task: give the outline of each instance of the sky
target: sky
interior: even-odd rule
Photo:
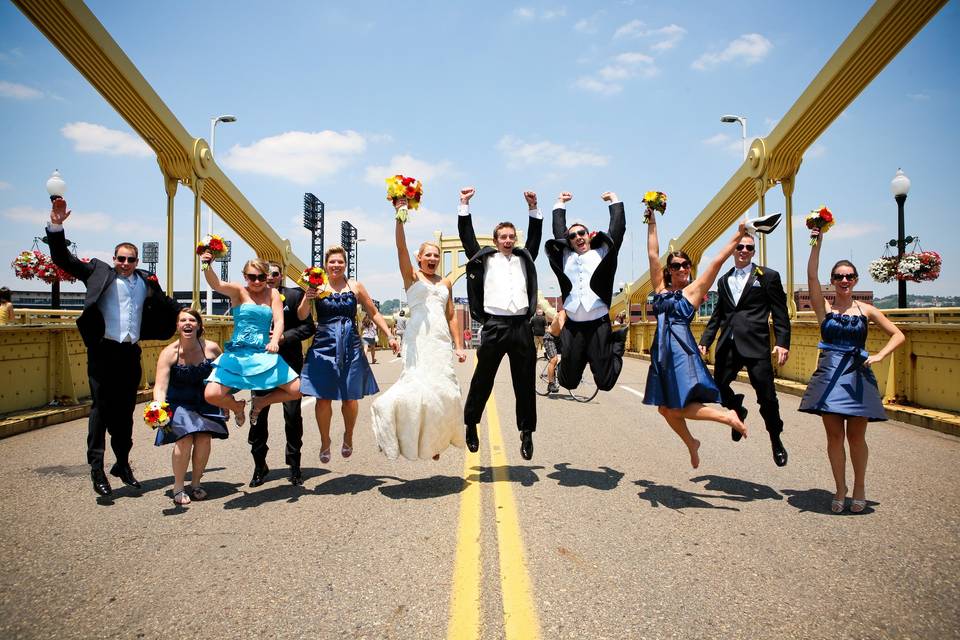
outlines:
[[[310,235],[301,225],[303,192],[312,192],[326,203],[327,247],[339,241],[341,220],[349,220],[359,231],[359,278],[378,300],[401,297],[392,219],[383,179],[399,171],[424,181],[424,202],[406,227],[411,248],[441,232],[455,236],[459,187],[476,186],[472,209],[478,234],[489,234],[500,220],[512,220],[526,232],[525,190],[536,190],[546,217],[559,191],[574,193],[567,215],[605,229],[608,217],[600,193],[614,190],[626,204],[628,232],[621,253],[618,281],[630,281],[647,271],[641,199],[647,189],[668,193],[669,208],[659,224],[662,248],[697,216],[743,161],[739,126],[720,123],[721,114],[745,115],[748,139],[768,134],[867,11],[869,2],[639,2],[304,2],[263,3],[207,2],[121,3],[97,0],[87,4],[190,134],[208,139],[211,117],[233,113],[238,121],[217,127],[215,157],[228,176],[301,259],[309,261]],[[860,287],[888,296],[897,284],[874,284],[865,272],[897,230],[897,208],[888,185],[899,167],[913,182],[906,204],[906,232],[919,237],[922,248],[941,252],[944,265],[939,281],[907,286],[915,294],[960,295],[956,162],[960,10],[953,0],[918,34],[808,150],[796,180],[794,207],[798,225],[807,211],[827,204],[839,221],[824,243],[822,274],[835,259],[852,259],[862,272]],[[67,237],[77,242],[79,256],[109,258],[117,241],[159,241],[162,261],[166,250],[166,198],[155,156],[131,128],[11,3],[0,5],[0,121],[4,135],[0,165],[0,256],[5,264],[41,236],[50,207],[44,184],[55,168],[68,184]],[[192,192],[181,186],[175,201],[175,287],[188,290],[192,275]],[[769,266],[785,273],[785,237],[781,228],[768,239]],[[232,278],[252,251],[217,219],[214,229],[233,241]],[[794,234],[796,282],[803,283],[808,247],[803,228]],[[541,289],[547,296],[559,291],[543,252],[537,260]],[[43,283],[18,281],[5,267],[0,285],[39,290]],[[778,187],[767,193],[767,212],[783,211],[783,196]],[[454,291],[465,296],[463,279]]]

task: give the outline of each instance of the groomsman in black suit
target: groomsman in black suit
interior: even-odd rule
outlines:
[[[103,469],[106,433],[110,432],[110,442],[117,461],[109,472],[129,486],[141,488],[129,464],[129,453],[132,447],[132,414],[136,404],[137,390],[141,377],[140,340],[167,340],[175,333],[178,304],[164,294],[155,275],[137,268],[138,248],[130,243],[121,243],[115,247],[112,265],[94,258],[87,264],[69,252],[62,224],[70,215],[65,200],[58,198],[53,201],[47,236],[54,263],[86,285],[83,311],[76,323],[88,351],[87,366],[92,403],[88,426],[87,455],[94,491],[105,496],[113,492]]]
[[[599,231],[592,234],[582,221],[574,220],[568,227],[566,219],[566,203],[572,199],[572,193],[562,191],[553,210],[553,238],[545,243],[545,250],[552,268],[559,281],[566,318],[560,337],[560,352],[562,364],[559,368],[558,377],[560,385],[571,390],[579,385],[585,368],[588,363],[598,389],[608,391],[613,388],[621,372],[626,330],[612,331],[609,313],[619,252],[625,232],[624,206],[615,193],[605,192],[601,197],[609,206],[610,223],[607,232]]]
[[[283,287],[283,268],[272,261],[266,284],[280,293],[283,309],[284,331],[280,339],[279,355],[299,374],[304,364],[302,341],[314,337],[315,325],[311,314],[301,321],[296,313],[304,291],[298,287]],[[303,429],[300,399],[283,402],[283,408],[286,438],[286,451],[285,460],[290,469],[289,481],[294,485],[300,485],[303,481],[300,467]],[[269,405],[261,409],[256,422],[251,425],[248,439],[255,464],[254,472],[249,486],[254,487],[262,485],[269,471],[266,461],[267,452]],[[265,395],[268,391],[258,392]]]
[[[720,390],[723,407],[736,410],[741,420],[745,420],[747,412],[742,403],[744,396],[733,392],[730,386],[742,368],[746,367],[751,384],[756,392],[761,414],[770,438],[775,465],[783,467],[787,464],[788,454],[781,441],[783,424],[779,411],[770,356],[770,336],[768,320],[772,316],[776,346],[772,350],[780,367],[785,363],[789,355],[791,332],[785,292],[777,271],[752,264],[755,248],[754,237],[745,234],[737,246],[734,255],[735,266],[718,280],[719,301],[700,340],[700,352],[705,354],[720,329],[720,335],[716,355],[714,378]],[[732,435],[733,441],[740,441],[741,435],[733,430]]]
[[[494,230],[495,247],[479,247],[468,206],[476,190],[469,187],[461,189],[458,222],[459,235],[468,259],[466,267],[467,285],[471,316],[482,325],[480,345],[477,352],[477,363],[465,404],[466,443],[471,453],[479,449],[477,426],[493,387],[495,376],[504,355],[508,356],[516,403],[516,418],[521,437],[521,456],[529,461],[533,454],[533,433],[536,428],[535,374],[536,350],[529,320],[535,312],[538,293],[535,263],[542,231],[542,216],[537,207],[536,195],[530,191],[524,194],[529,210],[529,229],[525,248],[516,246],[516,227],[510,222],[499,223]]]

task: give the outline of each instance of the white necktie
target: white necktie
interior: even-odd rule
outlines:
[[[735,292],[735,301],[739,301],[743,291],[747,273],[746,269],[736,269],[735,274],[736,291]]]

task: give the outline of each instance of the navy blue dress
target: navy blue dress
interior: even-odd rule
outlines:
[[[643,404],[681,409],[694,402],[707,403],[716,403],[720,401],[720,391],[701,358],[697,343],[690,329],[690,325],[696,310],[684,296],[682,290],[661,292],[654,295],[652,306],[657,316],[657,332],[650,350],[651,358]]]
[[[317,315],[315,336],[307,355],[301,375],[301,392],[306,395],[328,400],[358,400],[365,396],[377,393],[379,389],[363,350],[356,326],[357,302],[355,294],[349,290],[339,293],[335,293],[315,301]]]
[[[158,428],[155,445],[159,446],[172,443],[188,435],[196,433],[209,433],[213,438],[226,439],[228,435],[223,412],[218,408],[207,403],[204,398],[205,379],[210,375],[213,367],[210,359],[196,365],[186,365],[174,364],[171,368],[166,400],[170,405],[174,415],[166,428]]]
[[[818,346],[820,350],[818,366],[808,384],[800,405],[799,411],[821,415],[826,413],[845,416],[866,417],[870,422],[887,420],[875,375],[871,369],[863,364],[869,355],[864,348],[868,331],[868,319],[861,315],[842,315],[830,311],[821,324],[821,341]]]

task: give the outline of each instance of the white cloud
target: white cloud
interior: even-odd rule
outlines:
[[[692,63],[692,68],[698,70],[708,70],[724,63],[739,61],[747,65],[755,64],[763,60],[773,48],[773,44],[766,38],[759,34],[753,33],[743,35],[733,41],[722,51],[718,53],[712,52],[705,53]]]
[[[31,87],[21,84],[4,81],[0,81],[0,97],[11,98],[21,100],[37,99],[43,97],[43,92]]]
[[[374,255],[368,251],[374,248],[378,250],[394,248],[388,259],[392,261],[395,255],[395,230],[394,211],[388,202],[384,199],[382,211],[371,213],[359,207],[343,209],[331,208],[325,211],[326,243],[328,247],[339,243],[340,228],[343,221],[348,221],[357,228],[359,237],[366,240],[359,245],[360,265],[368,264],[374,260]],[[445,215],[422,206],[418,209],[409,212],[409,219],[405,226],[408,244],[412,252],[421,242],[434,239],[434,231],[456,224],[456,210]],[[299,218],[291,218],[291,227],[297,228],[300,224]],[[376,261],[381,265],[384,254],[378,253]],[[361,278],[366,284],[366,279],[361,272]]]
[[[574,24],[574,30],[587,34],[596,34],[599,29],[599,23],[600,21],[606,13],[604,10],[600,10],[589,17],[581,19]]]
[[[0,190],[7,190],[12,189],[12,185],[9,183],[5,181],[0,181]]]
[[[15,48],[4,52],[0,52],[0,62],[11,64],[18,62],[24,58],[24,54],[20,48]]]
[[[652,78],[659,74],[659,70],[651,56],[638,52],[626,52],[614,56],[608,64],[600,69],[592,76],[582,76],[574,82],[574,87],[604,95],[614,95],[620,93],[623,88],[622,82],[635,77]]]
[[[519,168],[537,165],[563,169],[569,169],[586,166],[600,167],[609,164],[609,157],[594,153],[570,148],[550,141],[527,142],[510,135],[506,135],[501,138],[496,147],[506,157],[508,168]]]
[[[734,139],[729,135],[722,133],[718,133],[702,141],[705,145],[723,149],[727,152],[739,158],[743,158],[743,144],[741,139]]]
[[[565,7],[562,6],[554,8],[547,8],[539,10],[529,7],[518,7],[513,10],[514,17],[520,20],[527,21],[532,21],[536,20],[545,21],[549,21],[565,17],[567,12]]]
[[[635,19],[619,27],[614,33],[613,38],[617,39],[625,37],[638,37],[644,30],[645,24],[642,20]]]
[[[426,185],[431,181],[450,172],[452,166],[449,161],[442,161],[438,163],[431,163],[417,159],[410,155],[395,155],[386,166],[367,166],[365,174],[365,181],[370,184],[381,186],[386,178],[398,174],[415,177]]]
[[[80,153],[98,153],[116,156],[125,156],[148,157],[154,155],[152,149],[140,138],[128,132],[110,129],[101,125],[84,122],[67,123],[61,130],[62,135],[74,142],[74,150]]]
[[[862,222],[862,216],[857,216],[857,221],[849,220],[853,217],[849,213],[846,217],[849,221],[840,220],[828,231],[826,236],[828,240],[847,240],[884,233],[889,233],[889,226],[872,222]],[[795,212],[793,218],[793,225],[795,232],[795,238],[808,238],[809,234],[805,224],[806,213]]]
[[[336,173],[358,156],[366,152],[367,140],[359,133],[349,130],[342,133],[328,130],[317,132],[292,131],[261,139],[248,146],[234,145],[222,158],[221,163],[231,169],[282,178],[298,184],[305,185]]]
[[[129,215],[118,217],[112,216],[106,213],[93,211],[95,212],[73,212],[65,224],[69,234],[71,230],[97,233],[106,232],[135,235],[139,237],[150,238],[159,238],[164,235],[160,228],[146,225]],[[50,220],[50,210],[29,206],[16,206],[4,210],[2,214],[3,218],[10,221],[35,226],[39,232]]]
[[[804,159],[814,159],[822,157],[827,153],[827,149],[824,145],[820,144],[815,144],[810,147],[807,150],[804,154]]]

